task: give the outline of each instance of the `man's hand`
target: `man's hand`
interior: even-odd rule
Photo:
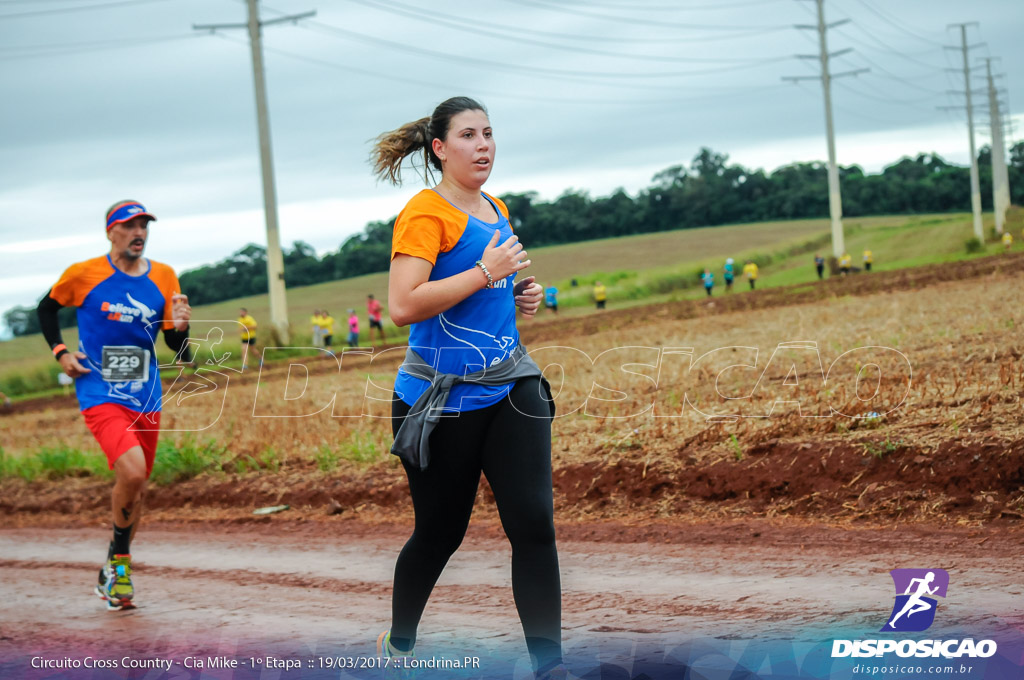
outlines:
[[[79,362],[88,358],[84,352],[79,351],[73,352],[70,351],[60,356],[59,363],[64,373],[73,378],[77,378],[87,373],[92,371]]]
[[[191,316],[191,308],[188,304],[188,299],[185,294],[176,293],[171,297],[172,305],[172,312],[171,316],[175,330],[180,331],[184,331],[188,329]]]
[[[514,288],[515,304],[523,315],[527,317],[533,317],[537,311],[543,298],[543,287],[539,284],[535,282],[535,277],[529,276],[516,283]]]

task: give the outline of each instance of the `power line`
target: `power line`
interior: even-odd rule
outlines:
[[[860,31],[874,42],[878,47],[870,45],[853,35],[851,35],[846,31],[840,29],[838,32],[846,38],[860,45],[869,49],[879,49],[921,66],[931,69],[936,66],[915,58],[906,53],[895,50],[858,24],[854,23],[851,25]]]
[[[944,47],[943,43],[925,37],[909,29],[900,21],[887,14],[881,9],[874,6],[867,0],[856,0],[862,5],[877,16],[878,16],[889,25],[912,37],[938,47]]]
[[[65,3],[70,2],[74,2],[77,0],[0,0],[0,6],[7,5],[28,4],[32,4],[36,5],[44,3],[55,2],[60,2]],[[79,0],[80,2],[86,0]]]
[[[876,123],[880,123],[884,125],[905,124],[905,121],[884,120],[877,118],[863,115],[862,113],[834,104],[834,109],[847,115]],[[808,95],[818,95],[812,88],[800,82],[793,83]]]
[[[739,2],[702,5],[674,6],[660,5],[640,5],[598,2],[591,0],[566,0],[593,7],[647,11],[666,11],[670,12],[715,10],[728,9],[739,7],[760,6],[782,0],[747,0]]]
[[[541,41],[515,35],[510,36],[479,26],[479,24],[437,17],[434,13],[396,2],[383,2],[379,0],[352,0],[353,2],[382,11],[412,18],[416,20],[452,28],[478,36],[484,35],[523,44],[527,44],[572,52],[623,59],[669,63],[751,63],[759,59],[741,58],[700,58],[629,54]]]
[[[872,74],[876,76],[898,82],[906,86],[929,94],[935,96],[940,96],[944,93],[931,88],[923,87],[919,85],[913,80],[895,75],[865,55],[858,52],[856,56],[862,59],[872,67]],[[922,78],[938,76],[944,73],[940,70],[936,70],[929,74],[918,76],[918,78]],[[875,72],[880,71],[881,75]]]
[[[640,78],[674,78],[714,74],[751,68],[791,60],[790,56],[772,58],[744,64],[699,70],[668,72],[622,72],[586,71],[527,66],[505,63],[486,59],[474,58],[413,46],[352,31],[321,22],[311,21],[302,26],[308,30],[315,30],[325,34],[405,52],[460,64],[527,74],[537,76],[553,78],[588,78],[622,80],[632,80]]]
[[[151,44],[190,40],[200,37],[194,34],[180,34],[167,36],[116,40],[91,41],[74,43],[26,46],[20,47],[16,46],[0,47],[0,61],[14,61],[55,56],[64,56],[114,50],[151,45]],[[6,52],[16,52],[20,50],[36,51],[35,53],[19,54]]]
[[[855,88],[846,83],[837,83],[838,86],[863,97],[888,104],[893,104],[918,108],[920,104],[933,100],[938,97],[942,97],[946,93],[934,93],[930,96],[912,100],[897,99],[883,94],[881,96],[862,91]]]
[[[786,86],[773,84],[754,87],[742,86],[700,90],[701,94],[691,97],[662,99],[608,98],[572,98],[545,96],[533,96],[528,93],[507,89],[503,91],[474,90],[482,96],[546,103],[560,103],[589,106],[600,105],[672,105],[699,102],[706,102],[712,99],[730,98],[739,95],[748,96],[752,93],[781,89]],[[428,81],[418,78],[408,78],[386,72],[372,70],[343,64],[264,45],[264,51],[300,61],[340,71],[362,75],[376,79],[383,79],[435,90],[450,90],[453,84]],[[231,43],[248,46],[246,41],[217,32],[216,37]],[[652,88],[663,92],[664,88]],[[620,85],[610,85],[610,87],[620,87]]]
[[[123,6],[134,6],[159,2],[164,2],[168,0],[119,0],[121,1],[94,5],[52,9],[0,15],[0,20],[9,19],[58,14],[62,14],[99,9],[104,9]]]
[[[768,29],[785,30],[789,26],[743,26],[692,24],[641,19],[633,17],[606,15],[558,5],[552,6],[540,0],[506,0],[517,5],[529,5],[549,11],[621,23],[626,23],[664,28],[678,28],[688,30],[717,30],[734,31],[738,29],[746,29],[759,30]]]

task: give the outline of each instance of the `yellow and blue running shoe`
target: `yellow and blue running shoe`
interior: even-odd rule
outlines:
[[[95,589],[96,594],[101,598],[106,601],[108,610],[133,609],[134,590],[131,578],[131,555],[112,555],[100,571],[99,582]]]
[[[393,647],[390,641],[390,631],[386,630],[379,635],[377,641],[377,656],[381,663],[382,676],[387,680],[413,680],[416,676],[416,668],[409,665],[407,660],[416,658],[414,650],[404,652]]]

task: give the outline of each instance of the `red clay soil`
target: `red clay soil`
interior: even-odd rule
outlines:
[[[168,659],[177,664],[170,673],[114,671],[101,677],[162,678],[290,678],[307,677],[378,678],[380,673],[305,673],[332,657],[373,657],[375,635],[389,625],[392,566],[410,528],[335,517],[305,522],[285,512],[251,525],[149,522],[133,544],[137,610],[109,613],[91,591],[110,532],[99,527],[0,529],[0,676],[13,678],[100,677],[89,670],[66,675],[31,668],[32,659]],[[783,640],[826,645],[838,622],[867,636],[884,624],[893,600],[888,570],[901,566],[940,567],[950,572],[950,597],[941,604],[942,621],[930,633],[939,636],[961,629],[993,637],[1020,639],[1024,616],[1019,604],[1022,531],[993,528],[900,526],[853,530],[786,522],[725,520],[707,524],[659,523],[636,525],[611,522],[558,524],[563,639],[570,667],[587,678],[683,678],[682,664],[636,676],[603,664],[632,666],[633,659],[657,659],[670,641],[736,641],[738,656],[750,641]],[[431,596],[420,627],[418,656],[462,657],[466,652],[483,657],[484,667],[474,674],[427,673],[420,678],[532,678],[521,660],[525,649],[509,582],[509,547],[495,523],[475,521]],[[185,672],[186,657],[198,657],[301,659],[304,673]],[[712,672],[685,677],[729,677]]]
[[[788,517],[830,523],[861,522],[869,525],[894,521],[959,522],[993,522],[1001,526],[1024,524],[1018,501],[1024,489],[1024,440],[1009,441],[982,437],[946,441],[929,451],[902,444],[890,450],[869,435],[859,440],[771,440],[748,448],[741,460],[710,459],[698,463],[687,445],[680,446],[675,460],[642,461],[623,458],[610,463],[600,460],[555,465],[553,473],[556,512],[569,522],[602,519],[631,522],[655,522],[681,518]],[[205,475],[166,486],[151,486],[147,494],[147,512],[166,519],[196,518],[260,522],[247,513],[255,507],[287,504],[307,520],[330,513],[369,518],[373,521],[403,521],[411,511],[407,484],[400,468],[376,465],[370,474],[323,474],[310,462],[289,464],[276,474],[233,474]],[[0,484],[0,512],[18,524],[48,523],[52,518],[70,515],[85,521],[104,521],[109,509],[109,481],[86,477],[59,482],[7,480]],[[479,497],[478,514],[493,519],[493,495],[484,480]]]
[[[565,521],[611,520],[632,523],[748,517],[787,517],[819,522],[876,524],[892,522],[987,523],[1009,526],[1024,523],[1024,438],[984,427],[924,445],[913,435],[893,441],[867,429],[844,435],[798,428],[793,437],[770,438],[729,455],[705,455],[713,443],[728,439],[714,422],[697,434],[677,444],[662,442],[656,456],[641,450],[616,451],[613,461],[602,450],[583,460],[555,460],[553,474],[556,510]],[[251,508],[286,503],[304,518],[317,518],[329,513],[378,521],[406,521],[410,511],[407,484],[400,466],[375,464],[369,471],[320,472],[310,460],[290,461],[274,474],[235,474],[229,462],[224,474],[206,475],[166,486],[151,486],[147,496],[147,511],[167,520],[196,518],[252,522]],[[524,335],[527,342],[635,325],[638,316],[686,318],[700,314],[805,303],[836,295],[870,295],[880,290],[913,289],[942,281],[1024,271],[1024,253],[903,270],[831,278],[823,282],[718,298],[714,307],[695,301],[669,303],[525,325]],[[0,511],[15,524],[35,524],[70,515],[87,522],[107,521],[110,481],[86,477],[59,481],[0,480]],[[69,398],[54,397],[15,404],[20,412],[70,407]],[[486,518],[495,517],[489,487],[482,483],[479,512]],[[904,432],[925,431],[935,423],[907,423]]]
[[[992,629],[1018,638],[1024,629],[1019,566],[1024,548],[1024,438],[988,427],[935,437],[926,445],[910,435],[894,441],[868,428],[845,433],[799,427],[725,455],[711,449],[726,438],[718,423],[687,439],[661,443],[655,457],[641,447],[596,451],[589,457],[554,461],[553,477],[563,592],[563,634],[572,659],[619,658],[668,635],[725,640],[820,639],[838,622],[862,631],[878,631],[891,607],[890,568],[940,567],[950,572],[957,594],[942,604],[943,621],[966,630]],[[316,665],[325,654],[373,655],[372,638],[387,625],[393,562],[411,528],[411,508],[402,468],[387,464],[326,474],[310,460],[285,463],[277,473],[239,473],[231,469],[148,490],[144,526],[133,547],[140,607],[132,612],[107,613],[90,591],[109,536],[109,480],[86,477],[30,482],[0,480],[0,677],[56,677],[27,669],[30,655],[75,656],[104,653],[111,638],[131,658],[177,658],[193,655],[296,656]],[[508,578],[510,554],[485,481],[467,538],[442,577],[425,614],[419,645],[428,650],[486,651],[505,658],[522,657],[522,640]],[[882,290],[911,289],[941,281],[1024,271],[1024,255],[1013,255],[758,292],[705,302],[670,303],[527,325],[526,342],[635,325],[637,316],[674,318],[812,302],[831,295],[868,295]],[[18,403],[20,410],[74,407],[65,398]],[[526,678],[530,675],[495,666],[479,677]],[[935,423],[909,421],[901,432],[930,432]],[[253,508],[283,504],[291,507],[277,514],[254,516]]]

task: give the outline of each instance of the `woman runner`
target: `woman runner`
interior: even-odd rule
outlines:
[[[561,590],[554,532],[550,445],[553,405],[546,382],[519,342],[515,311],[532,318],[541,303],[544,291],[531,275],[514,284],[515,275],[532,264],[509,224],[506,205],[481,190],[492,169],[496,147],[486,109],[472,99],[457,96],[438,105],[433,114],[378,137],[372,156],[377,176],[399,185],[403,159],[422,152],[428,176],[432,168],[441,172],[440,183],[413,196],[395,222],[389,283],[389,313],[396,326],[410,325],[410,349],[396,379],[391,421],[396,438],[392,452],[400,456],[407,475],[415,513],[415,530],[397,558],[394,580],[391,628],[378,638],[378,655],[388,660],[413,654],[419,620],[438,577],[465,535],[482,472],[490,482],[503,527],[512,546],[512,591],[538,678],[566,677],[561,657]],[[447,394],[433,378],[444,373],[456,382]],[[427,422],[427,412],[447,414],[435,423]]]

